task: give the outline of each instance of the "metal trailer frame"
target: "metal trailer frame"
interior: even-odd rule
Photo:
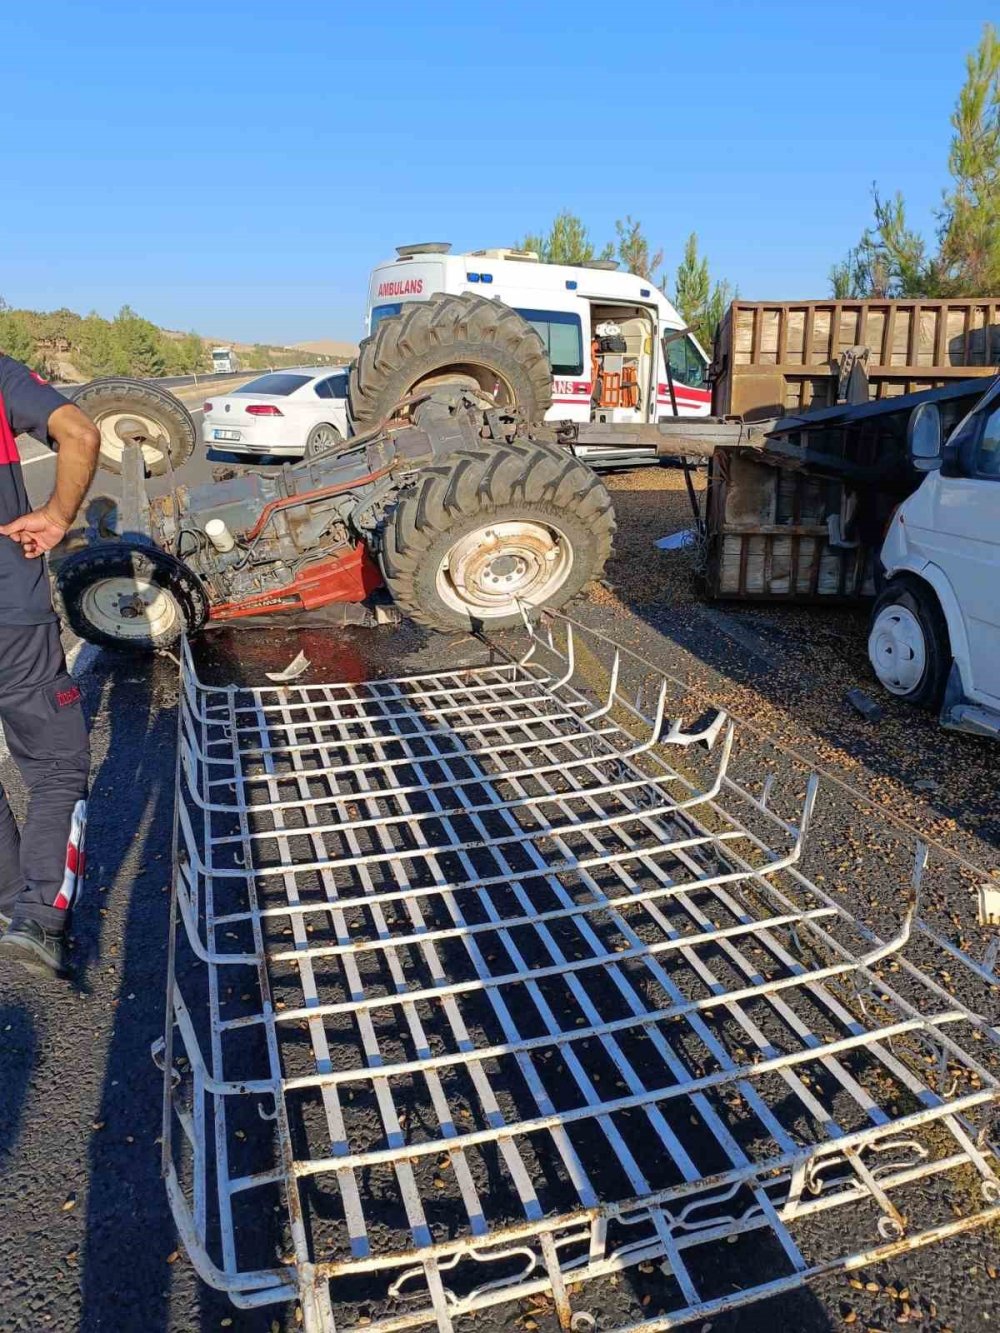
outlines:
[[[175,839],[166,1033],[153,1052],[164,1071],[163,1175],[181,1239],[200,1275],[244,1308],[297,1299],[310,1333],[364,1324],[379,1333],[430,1325],[446,1333],[468,1314],[528,1297],[553,1309],[563,1327],[593,1328],[588,1296],[610,1280],[627,1330],[674,1327],[1000,1219],[995,1118],[1000,1096],[1000,1032],[918,965],[929,948],[955,968],[962,956],[915,914],[925,848],[916,847],[913,887],[889,938],[879,937],[802,871],[803,850],[816,810],[818,779],[737,778],[734,722],[719,712],[691,733],[669,717],[677,697],[669,678],[650,684],[640,660],[550,613],[528,628],[519,657],[494,647],[484,665],[361,683],[216,688],[199,683],[187,643],[182,648]],[[625,1300],[623,1286],[655,1267],[656,1304]],[[844,1208],[853,1209],[847,1252],[826,1223]],[[589,686],[600,661],[603,697]]]

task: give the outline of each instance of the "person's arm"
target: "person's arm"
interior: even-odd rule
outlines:
[[[87,416],[70,402],[55,409],[48,418],[47,432],[58,448],[55,484],[52,494],[43,506],[0,528],[0,533],[20,543],[26,557],[35,558],[53,549],[62,539],[72,524],[93,478],[97,466],[100,442],[99,432]]]
[[[58,449],[55,486],[49,499],[43,506],[0,527],[0,534],[19,543],[26,557],[37,558],[57,545],[71,525],[88,489],[97,465],[100,441],[99,433],[88,417],[41,377],[13,358],[0,354],[0,409],[14,434],[26,433]]]

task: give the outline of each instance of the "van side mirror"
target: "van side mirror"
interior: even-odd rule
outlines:
[[[940,467],[943,447],[941,415],[936,403],[925,402],[916,407],[911,414],[907,426],[907,454],[912,465],[918,472],[928,472]]]

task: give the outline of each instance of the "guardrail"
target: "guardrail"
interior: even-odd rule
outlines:
[[[272,367],[259,369],[248,369],[232,372],[222,372],[196,373],[184,376],[143,377],[133,376],[121,377],[132,379],[166,388],[170,388],[209,383],[267,373]],[[54,383],[54,388],[80,390],[94,380],[77,383]]]
[[[222,372],[194,373],[190,375],[178,376],[145,377],[131,376],[125,377],[166,388],[180,387],[190,385],[209,384],[231,379],[260,375],[282,369],[296,369],[296,367],[284,367],[269,366],[254,368],[245,368],[238,371]],[[54,383],[54,388],[80,390],[93,380],[79,383]],[[332,372],[346,367],[348,363],[332,363],[327,367],[309,367],[317,370],[328,369]]]
[[[266,373],[272,369],[272,366],[258,369],[245,368],[237,371],[223,372],[194,373],[186,376],[171,376],[150,378],[147,382],[167,388],[216,382],[224,379],[241,378]]]

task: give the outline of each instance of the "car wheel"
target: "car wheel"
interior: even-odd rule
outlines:
[[[869,658],[879,682],[891,693],[918,707],[934,709],[940,706],[951,663],[951,647],[946,623],[935,594],[917,579],[903,577],[891,580],[878,597],[873,608],[868,641]]]
[[[313,458],[338,446],[343,442],[343,436],[337,427],[331,423],[323,422],[316,425],[311,429],[306,441],[304,456],[308,459]]]

